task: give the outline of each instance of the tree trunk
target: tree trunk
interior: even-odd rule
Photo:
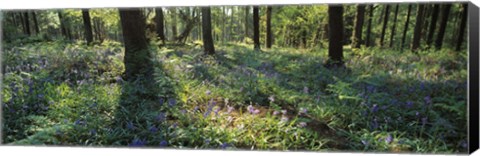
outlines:
[[[365,5],[363,4],[358,4],[357,6],[356,19],[354,28],[354,35],[352,41],[352,47],[355,48],[360,48],[360,46],[362,42],[362,34],[364,19],[365,9]]]
[[[342,66],[343,64],[343,37],[344,33],[343,16],[343,6],[341,5],[329,5],[328,9],[329,39],[329,43],[328,54],[329,60],[327,63],[328,66]]]
[[[397,4],[395,8],[395,12],[394,19],[391,31],[390,43],[389,47],[392,48],[393,46],[395,33],[397,20],[398,14],[399,4]]]
[[[402,38],[401,45],[401,49],[402,51],[405,44],[406,34],[407,34],[410,18],[412,6],[411,4],[408,5],[407,18],[405,24],[403,33]]]
[[[259,10],[258,6],[254,6],[253,9],[253,17],[254,33],[254,49],[259,50],[260,50],[260,44],[259,35],[260,37],[259,30]]]
[[[176,8],[171,8],[170,11],[172,20],[171,24],[172,23],[171,25],[172,29],[172,40],[175,40],[175,38],[177,35],[177,27],[176,12]]]
[[[371,43],[370,39],[371,37],[371,28],[373,17],[373,12],[374,8],[372,3],[369,7],[369,16],[367,30],[366,45],[368,47],[372,46]]]
[[[211,12],[210,7],[202,7],[202,29],[203,37],[204,51],[206,55],[211,55],[215,54],[215,52],[212,35],[211,29],[212,31],[211,20]]]
[[[437,35],[437,39],[435,43],[435,45],[436,49],[440,49],[442,47],[443,41],[444,36],[448,20],[449,12],[450,12],[451,4],[446,4],[443,6],[441,22],[439,30]]]
[[[82,11],[82,15],[84,26],[85,38],[88,46],[89,45],[93,42],[93,36],[91,22],[89,11],[88,9],[83,9]]]
[[[125,79],[130,82],[135,80],[140,77],[144,77],[148,79],[152,77],[153,71],[153,65],[150,59],[151,57],[150,53],[148,50],[148,45],[147,40],[145,36],[145,30],[146,26],[144,18],[141,9],[130,9],[128,10],[120,10],[120,20],[122,28],[125,51],[124,61],[125,65]]]
[[[245,33],[244,38],[248,38],[249,36],[249,28],[248,30],[249,24],[248,20],[249,14],[249,6],[245,6],[245,23],[244,25],[245,29]]]
[[[30,26],[29,20],[29,16],[28,11],[26,11],[22,14],[24,14],[25,31],[25,33],[29,36],[31,35]]]
[[[465,31],[467,22],[468,10],[468,3],[465,3],[461,5],[463,6],[462,17],[461,22],[460,29],[457,40],[456,49],[456,51],[460,51],[464,38]]]
[[[61,12],[62,11],[57,11],[58,16],[60,23],[61,32],[64,37],[69,38],[66,27],[65,21]]]
[[[39,25],[37,19],[37,17],[35,11],[32,11],[32,16],[34,23],[34,27],[37,35],[38,34],[40,33]]]
[[[157,35],[160,39],[161,40],[163,45],[165,45],[165,40],[164,25],[164,17],[163,13],[162,8],[155,8],[155,15],[156,31]]]
[[[434,33],[437,25],[437,21],[438,15],[439,14],[440,4],[435,4],[433,10],[431,18],[431,21],[428,35],[427,40],[427,45],[430,46],[433,40]]]
[[[266,41],[267,43],[266,48],[271,48],[272,44],[272,36],[273,38],[271,27],[272,6],[267,6],[267,9],[266,14],[267,12],[266,19],[266,25],[267,33],[266,31],[267,36],[266,37]]]
[[[383,25],[382,29],[380,42],[380,46],[383,47],[384,43],[384,39],[385,35],[388,22],[388,20],[390,12],[390,5],[386,4],[385,12],[384,17]]]
[[[414,31],[414,35],[411,49],[413,50],[411,51],[415,51],[419,48],[420,44],[421,32],[422,28],[422,24],[424,19],[423,14],[424,16],[424,4],[418,4],[417,14],[415,26]]]

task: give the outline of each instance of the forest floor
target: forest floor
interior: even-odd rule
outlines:
[[[100,45],[89,47],[76,43],[57,42],[30,43],[21,45],[5,45],[3,55],[4,70],[2,97],[3,131],[2,141],[7,144],[24,145],[100,146],[109,147],[130,146],[199,149],[220,149],[330,151],[420,152],[425,153],[447,153],[466,152],[467,126],[466,114],[467,88],[467,51],[457,52],[448,49],[420,51],[417,55],[407,51],[366,48],[345,51],[346,68],[324,68],[323,63],[327,57],[327,49],[306,50],[293,48],[274,48],[255,52],[250,45],[235,43],[216,46],[216,56],[204,56],[201,46],[188,46],[164,48],[151,47],[155,64],[154,82],[149,82],[148,86],[158,88],[153,97],[129,96],[131,92],[147,95],[146,89],[136,84],[123,81],[120,76],[124,72],[123,57],[123,48],[120,43],[107,41]]]

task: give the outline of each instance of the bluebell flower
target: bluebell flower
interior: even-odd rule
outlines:
[[[275,110],[273,113],[273,115],[278,115],[279,113],[279,112]]]
[[[160,147],[164,147],[168,146],[168,142],[166,140],[162,140],[160,143]]]
[[[165,101],[164,98],[160,98],[159,101],[159,105],[162,106],[163,105]]]
[[[128,122],[127,125],[127,129],[131,130],[135,129],[135,127],[132,122]]]
[[[428,122],[428,118],[426,117],[425,117],[421,119],[422,121],[422,125],[424,125]]]
[[[281,110],[282,114],[285,115],[287,114],[287,110]]]
[[[176,103],[176,99],[175,99],[172,98],[168,100],[170,108],[171,107],[173,107]]]
[[[211,93],[210,89],[209,91],[208,89],[206,92],[206,95],[210,95]]]
[[[372,129],[374,129],[378,128],[379,124],[378,126],[378,122],[376,118],[375,117],[372,123]]]
[[[299,114],[307,114],[307,109],[302,107],[301,109],[300,107]]]
[[[220,111],[220,107],[217,107],[214,111],[215,115],[218,116],[218,112]]]
[[[377,104],[374,104],[372,108],[372,112],[376,112],[380,109],[379,108]]]
[[[156,118],[157,121],[162,122],[166,120],[166,113],[162,112],[160,113],[159,114]]]
[[[425,104],[428,105],[432,103],[431,97],[430,96],[426,96],[425,98],[424,96]]]
[[[147,140],[142,140],[135,138],[136,139],[132,140],[132,143],[128,145],[131,147],[140,147],[145,146],[147,142],[145,141]]]
[[[461,147],[465,149],[469,148],[468,147],[468,142],[466,140],[462,140],[460,144]]]
[[[254,107],[251,105],[250,104],[247,108],[248,111],[253,114],[254,111]]]
[[[420,85],[420,89],[423,90],[425,89],[425,85],[424,82],[421,82]]]
[[[227,106],[227,113],[230,114],[234,109],[234,107],[232,106]]]
[[[375,89],[375,87],[371,85],[369,85],[365,88],[367,88],[367,90],[369,93],[373,93]]]
[[[197,106],[195,106],[193,112],[194,110],[194,112],[198,110],[200,108]]]
[[[259,114],[260,112],[260,110],[259,109],[255,109],[253,112],[253,114]]]
[[[212,141],[210,139],[206,139],[204,140],[205,144],[208,144]]]
[[[393,137],[389,134],[385,139],[386,143],[389,144],[393,141]]]
[[[407,101],[406,104],[407,109],[408,108],[412,108],[413,106],[413,102],[411,101]]]
[[[97,133],[98,132],[94,129],[91,129],[90,132],[91,135],[96,135]]]
[[[226,143],[223,143],[219,146],[223,149],[225,149],[229,146],[228,143],[224,142]]]
[[[152,133],[156,133],[158,130],[159,129],[154,126],[151,126],[149,129],[150,132]]]
[[[416,110],[415,116],[418,118],[420,115],[421,114],[417,111]]]

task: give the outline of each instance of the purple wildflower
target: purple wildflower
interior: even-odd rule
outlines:
[[[128,145],[131,147],[141,147],[146,145],[146,140],[134,139],[131,144]]]
[[[219,146],[223,149],[225,149],[229,146],[228,143],[224,142],[226,143],[223,143]]]
[[[127,129],[131,130],[135,129],[135,127],[132,122],[128,122],[127,125]]]
[[[193,112],[194,110],[194,112],[198,110],[200,108],[197,106],[195,106]]]
[[[421,119],[422,121],[422,125],[424,125],[428,122],[428,118],[426,117],[425,117]]]
[[[247,108],[249,112],[253,114],[254,110],[254,107],[251,105],[250,104]]]
[[[426,96],[425,98],[424,96],[425,104],[428,105],[432,103],[431,97],[430,96]]]
[[[218,116],[218,112],[220,111],[220,107],[217,107],[214,111],[215,115]]]
[[[158,130],[159,129],[154,126],[151,126],[149,129],[150,132],[152,133],[156,133]]]
[[[462,140],[460,144],[462,148],[467,149],[468,147],[468,142],[466,140]]]
[[[91,129],[90,132],[91,135],[96,135],[97,133],[98,132],[94,129]]]
[[[172,98],[168,100],[170,108],[171,107],[173,107],[176,103],[176,99],[175,99]]]
[[[299,114],[306,114],[307,113],[307,109],[305,108],[300,108]]]
[[[386,143],[389,144],[393,141],[393,137],[389,134],[385,139]]]
[[[206,139],[204,140],[205,144],[208,144],[212,141],[210,139]]]
[[[234,109],[234,107],[232,106],[228,106],[227,109],[227,113],[230,114]]]
[[[413,102],[411,101],[407,101],[406,104],[407,109],[408,108],[412,108],[413,106]]]
[[[257,114],[261,112],[260,111],[259,109],[255,109],[253,112],[253,114]]]
[[[159,101],[160,106],[162,106],[163,105],[165,101],[164,98],[160,98]]]
[[[208,90],[204,93],[206,93],[206,95],[210,95],[212,93],[210,92],[212,91]]]
[[[307,125],[307,123],[305,122],[300,122],[299,125],[299,127],[306,127]]]
[[[162,140],[160,143],[160,147],[164,147],[168,146],[168,142],[166,140]]]
[[[156,117],[157,122],[158,121],[161,122],[165,121],[166,117],[166,113],[162,112]]]
[[[287,114],[287,110],[281,110],[282,114],[285,115]]]
[[[420,116],[420,113],[417,111],[416,110],[415,116],[418,117]]]
[[[310,93],[309,92],[309,88],[305,86],[303,89],[303,92],[306,94]]]
[[[380,109],[379,108],[377,104],[374,104],[372,108],[372,112],[376,112]]]
[[[279,113],[279,112],[275,110],[273,113],[273,115],[278,115]]]

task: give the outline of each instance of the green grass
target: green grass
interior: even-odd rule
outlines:
[[[3,81],[3,143],[27,145],[138,146],[175,148],[281,150],[408,152],[435,153],[455,153],[468,151],[464,147],[467,136],[466,107],[467,54],[446,49],[438,51],[422,51],[417,54],[384,49],[366,48],[352,50],[347,47],[345,51],[346,68],[327,69],[322,65],[327,57],[327,49],[313,49],[275,48],[259,51],[252,50],[252,46],[235,43],[216,45],[217,55],[204,57],[201,47],[190,46],[163,48],[151,47],[156,70],[154,81],[143,84],[124,82],[120,77],[124,70],[123,61],[123,49],[119,43],[108,42],[90,48],[76,43],[52,42],[41,42],[21,45],[8,45],[4,47],[3,62],[7,66]],[[249,112],[258,109],[258,114]]]

